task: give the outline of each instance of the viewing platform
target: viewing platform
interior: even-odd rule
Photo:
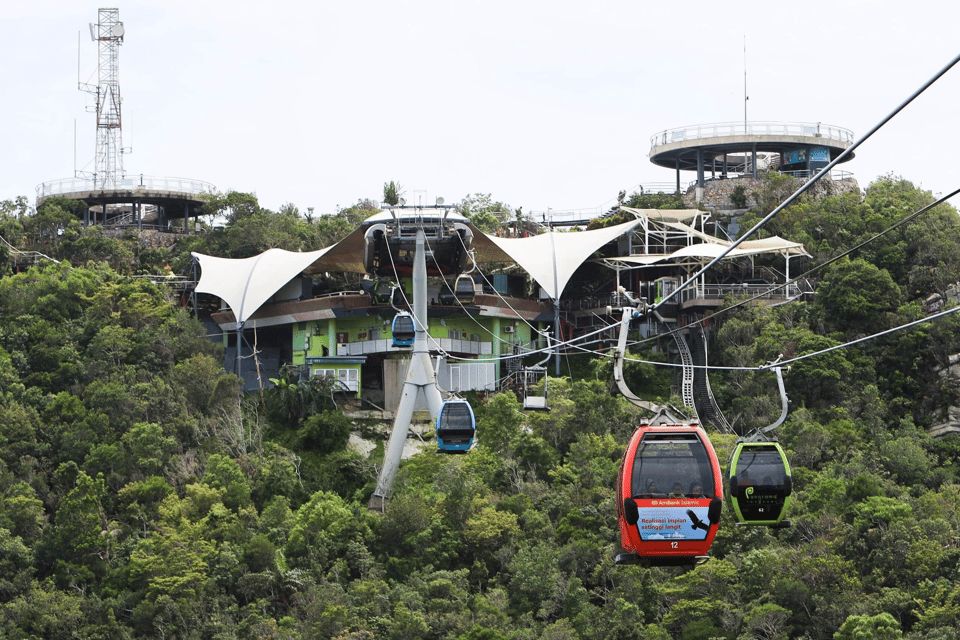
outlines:
[[[679,171],[697,171],[696,185],[703,187],[706,172],[724,177],[730,174],[757,176],[759,170],[774,170],[782,172],[815,172],[826,166],[854,144],[854,135],[850,130],[820,123],[762,122],[729,122],[688,126],[665,130],[652,136],[649,156],[652,163],[662,167],[674,169],[677,173],[676,184],[680,187]],[[854,153],[844,156],[843,163],[853,159]]]
[[[70,178],[46,182],[37,186],[36,207],[40,206],[45,199],[51,197],[65,197],[85,202],[90,209],[100,213],[102,221],[109,222],[113,218],[122,218],[141,222],[143,206],[155,207],[160,221],[166,222],[171,219],[183,219],[185,225],[191,215],[196,216],[205,202],[204,195],[217,192],[214,185],[203,181],[183,178],[150,176],[138,174],[124,176],[113,182],[99,181],[93,178]]]

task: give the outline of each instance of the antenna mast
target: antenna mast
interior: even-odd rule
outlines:
[[[746,136],[749,132],[747,122],[748,122],[747,115],[747,102],[750,98],[747,94],[747,75],[746,60],[747,62],[746,53],[746,39],[744,33],[744,44],[743,48],[744,62],[744,133]]]
[[[99,42],[98,63],[98,82],[96,86],[78,82],[80,90],[96,95],[97,135],[94,174],[77,177],[93,177],[94,189],[113,189],[119,187],[124,173],[122,163],[122,128],[118,57],[119,47],[123,43],[125,29],[119,19],[119,10],[115,8],[99,8],[98,24],[90,24],[91,39]]]

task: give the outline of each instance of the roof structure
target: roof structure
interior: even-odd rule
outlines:
[[[280,249],[272,249],[253,257],[241,259],[228,259],[196,253],[191,254],[200,262],[202,273],[196,287],[196,292],[219,296],[233,311],[239,326],[248,319],[268,300],[287,283],[329,251],[331,247],[312,252],[292,252]]]
[[[310,274],[331,271],[365,273],[363,264],[364,230],[361,226],[336,244],[313,252],[292,252],[279,249],[272,249],[253,257],[242,259],[219,258],[194,252],[193,256],[200,262],[202,275],[195,290],[219,296],[233,310],[238,323],[243,323],[289,281],[301,273]],[[526,238],[503,238],[487,235],[470,225],[474,233],[473,258],[475,262],[515,262],[535,279],[551,298],[559,296],[578,267],[603,245],[628,232],[641,221],[637,220],[597,230],[576,232],[550,232]]]
[[[631,221],[596,230],[560,232],[554,230],[527,238],[504,238],[488,235],[469,224],[474,234],[472,257],[475,263],[514,262],[530,274],[552,300],[560,297],[574,272],[602,246],[642,225],[654,222],[701,240],[669,254],[627,256],[615,259],[621,263],[648,265],[667,260],[715,258],[733,243],[703,233],[689,225],[701,212],[694,210],[648,210],[621,208],[636,218]],[[241,325],[286,284],[301,273],[312,274],[328,271],[366,273],[363,264],[365,224],[334,245],[313,252],[291,252],[275,248],[246,259],[229,259],[194,253],[202,269],[196,291],[219,296],[231,309]],[[802,245],[775,237],[743,243],[728,254],[732,257],[772,252],[805,255]]]
[[[681,263],[699,262],[713,259],[723,254],[734,243],[705,233],[685,223],[693,220],[693,216],[683,216],[684,211],[670,211],[644,210],[622,207],[621,209],[650,222],[654,222],[699,241],[680,248],[668,253],[640,254],[603,260],[607,264],[628,264],[645,266],[668,262]],[[772,236],[764,239],[743,241],[734,249],[726,253],[727,257],[734,258],[765,253],[777,253],[787,256],[797,256],[808,255],[802,244],[786,240],[778,236]]]

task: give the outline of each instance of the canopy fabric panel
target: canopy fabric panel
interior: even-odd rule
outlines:
[[[243,323],[290,280],[301,273],[314,274],[326,271],[364,273],[363,259],[365,227],[360,227],[336,244],[313,252],[292,252],[279,249],[271,249],[257,256],[243,259],[229,259],[193,253],[200,263],[202,272],[196,291],[218,296],[232,309],[238,323]],[[563,233],[551,232],[525,238],[503,238],[487,235],[470,225],[474,234],[473,257],[476,262],[515,262],[529,273],[554,300],[561,293],[578,267],[603,245],[630,231],[641,222],[636,220],[618,225],[597,230]]]
[[[620,206],[620,211],[626,212],[642,219],[644,218],[652,222],[671,223],[682,223],[689,222],[706,213],[695,209],[672,209],[668,210],[652,209],[640,209]]]
[[[604,245],[632,230],[641,221],[635,220],[629,222],[597,230],[561,233],[553,231],[525,238],[501,238],[482,234],[485,241],[491,243],[530,274],[545,291],[550,298],[556,300],[563,291],[576,269],[596,251]]]
[[[792,242],[778,236],[773,236],[757,240],[745,240],[738,245],[738,249],[743,249],[752,253],[777,252],[792,255],[808,255],[801,243]],[[706,243],[724,247],[732,246],[733,241],[724,240],[704,233],[681,223],[668,223],[667,226],[695,237]]]
[[[360,226],[340,241],[324,250],[324,253],[304,271],[308,274],[316,274],[326,272],[349,273],[365,273],[364,262],[365,233],[366,227]]]
[[[611,259],[610,262],[625,263],[643,265],[650,265],[673,260],[681,260],[693,258],[702,259],[713,259],[723,254],[727,247],[718,244],[706,243],[699,243],[694,245],[690,245],[668,254],[648,254],[627,256]],[[732,258],[757,254],[763,251],[747,250],[736,248],[728,252],[726,256]]]
[[[234,313],[238,324],[242,324],[281,288],[325,254],[330,248],[309,252],[292,252],[280,249],[272,249],[253,257],[241,259],[222,258],[196,253],[191,254],[200,262],[201,276],[196,287],[197,292],[215,295],[221,298]]]

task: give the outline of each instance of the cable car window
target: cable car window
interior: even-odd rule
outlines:
[[[632,496],[645,498],[674,497],[715,497],[714,477],[710,458],[703,444],[695,434],[647,434],[639,446],[635,455],[631,477]]]
[[[784,466],[780,454],[775,450],[744,449],[739,457],[736,469],[736,475],[739,486],[747,486],[753,484],[760,484],[766,487],[782,487],[784,483]]]

